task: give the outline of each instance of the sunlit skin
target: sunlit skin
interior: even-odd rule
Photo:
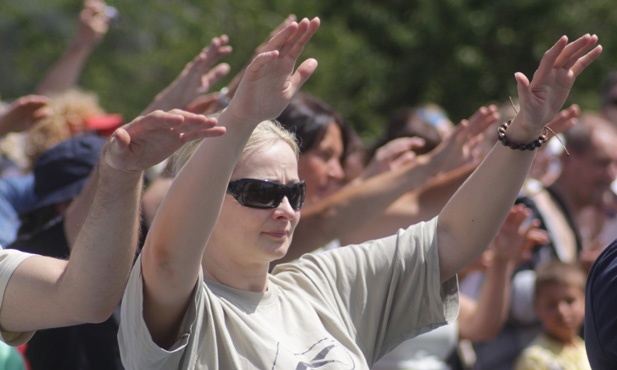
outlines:
[[[589,151],[581,154],[573,154],[565,160],[572,163],[564,163],[564,166],[571,166],[572,170],[574,174],[572,178],[576,185],[572,187],[572,201],[580,207],[602,204],[604,195],[610,188],[611,183],[615,178],[617,173],[616,169],[617,153],[613,141],[614,135],[606,136],[600,131],[594,133],[593,144]]]
[[[309,205],[318,201],[333,193],[341,188],[345,174],[341,162],[341,158],[344,150],[341,131],[337,124],[333,122],[328,127],[326,133],[320,143],[300,156],[299,167],[300,178],[306,181],[307,190],[305,204]]]
[[[579,333],[584,317],[584,293],[581,288],[572,284],[552,283],[543,286],[536,294],[537,296],[534,306],[537,315],[541,322],[546,334],[565,345],[573,344],[573,340]]]
[[[608,96],[613,97],[609,99],[613,103],[607,104],[602,108],[602,112],[605,117],[614,124],[617,124],[617,85],[614,85],[609,92]]]
[[[216,226],[206,248],[203,260],[206,278],[217,281],[216,277],[210,275],[208,266],[213,264],[242,274],[261,273],[268,268],[269,263],[284,256],[287,252],[296,226],[300,219],[300,211],[293,210],[286,196],[277,208],[261,209],[246,207],[239,204],[233,196],[226,194],[224,200],[222,209]],[[238,164],[233,172],[232,179],[250,178],[274,181],[285,184],[300,182],[297,169],[298,165],[293,149],[285,141],[277,141],[276,143],[255,151],[244,157]]]

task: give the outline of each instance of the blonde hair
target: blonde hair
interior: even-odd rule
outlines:
[[[26,154],[32,165],[37,157],[48,149],[65,140],[71,137],[82,133],[86,130],[85,125],[85,120],[90,117],[98,115],[104,114],[104,110],[100,106],[98,102],[98,96],[94,93],[88,92],[77,89],[73,89],[51,96],[52,100],[51,104],[52,112],[49,116],[44,118],[29,131],[26,140]]]
[[[299,155],[299,148],[295,136],[290,132],[285,129],[275,120],[268,120],[262,122],[255,128],[245,146],[239,161],[241,161],[251,154],[257,151],[268,147],[278,141],[282,141],[288,144],[294,152],[297,159]],[[202,140],[195,140],[184,145],[176,154],[174,158],[174,176],[178,173],[193,154],[200,144]]]

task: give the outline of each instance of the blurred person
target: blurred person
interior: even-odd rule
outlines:
[[[548,187],[539,186],[526,188],[517,201],[529,207],[533,213],[533,218],[540,221],[540,229],[547,230],[549,237],[548,243],[535,246],[532,251],[533,258],[526,264],[520,267],[513,277],[513,297],[510,317],[503,330],[493,341],[474,344],[479,364],[485,369],[509,369],[520,353],[541,330],[541,326],[533,307],[533,289],[537,267],[550,261],[561,261],[566,263],[579,264],[587,271],[602,249],[589,238],[583,238],[581,216],[585,208],[601,206],[612,181],[616,174],[614,149],[612,143],[617,137],[617,129],[597,114],[585,113],[578,118],[578,123],[563,132],[564,143],[570,155],[562,153],[562,168],[558,178]]]
[[[538,270],[535,282],[534,297],[534,308],[542,325],[542,332],[523,351],[516,362],[515,370],[561,369],[566,370],[592,370],[587,357],[584,341],[578,334],[582,328],[585,314],[585,295],[586,275],[579,266],[558,261],[551,261],[541,266]]]
[[[617,318],[614,313],[615,301],[615,291],[617,287],[617,240],[611,243],[598,257],[592,266],[588,275],[585,296],[584,338],[588,359],[593,369],[612,369],[617,368],[617,338],[615,334],[617,330]]]
[[[489,340],[498,333],[508,314],[510,295],[510,277],[517,265],[527,257],[529,248],[536,243],[545,239],[546,235],[531,224],[523,225],[530,212],[524,206],[518,205],[512,208],[501,228],[489,247],[480,258],[484,260],[486,277],[478,297],[474,299],[463,293],[459,293],[459,315],[453,322],[404,342],[374,365],[373,370],[445,370],[451,368],[449,362],[456,353],[457,345],[462,341],[478,341]],[[464,269],[475,269],[475,261]]]
[[[72,89],[52,95],[50,105],[51,113],[43,119],[37,125],[27,132],[25,143],[25,150],[30,162],[30,169],[40,154],[57,144],[71,137],[93,133],[103,136],[107,135],[122,124],[124,119],[119,115],[107,115],[104,110],[99,104],[98,97],[95,93],[76,89]]]
[[[613,124],[617,125],[617,72],[612,72],[604,78],[601,88],[600,95],[600,99],[601,112],[603,116]]]
[[[148,115],[139,117],[123,127],[116,130],[102,150],[101,159],[77,199],[73,201],[66,215],[67,219],[66,225],[73,227],[77,224],[83,227],[65,231],[72,247],[70,259],[64,260],[13,250],[0,250],[0,339],[6,343],[15,346],[25,343],[36,330],[74,325],[89,322],[102,322],[109,318],[121,297],[136,251],[139,201],[144,169],[169,156],[185,142],[204,137],[224,134],[224,129],[215,126],[215,120],[194,116],[186,116],[184,112],[174,112],[166,113],[158,111]]]
[[[70,138],[49,149],[37,158],[34,169],[34,190],[36,201],[32,208],[20,217],[22,221],[16,240],[5,248],[61,259],[70,259],[70,247],[66,238],[64,225],[66,212],[74,198],[77,197],[97,162],[105,140],[95,135],[84,135]],[[99,324],[86,324],[38,331],[28,343],[25,354],[31,369],[85,369],[122,369],[116,337],[118,324],[113,316]]]
[[[49,113],[48,105],[50,100],[46,97],[37,95],[29,95],[20,98],[5,107],[0,113],[0,152],[2,152],[2,169],[0,177],[0,245],[6,245],[14,240],[19,226],[19,215],[31,206],[34,201],[33,189],[33,176],[24,176],[18,163],[25,158],[20,158],[18,154],[23,152],[18,149],[19,143],[14,140],[7,140],[3,137],[8,133],[25,131],[31,128]]]
[[[23,174],[22,168],[25,168],[26,159],[23,150],[23,142],[18,135],[13,134],[27,131],[51,113],[49,108],[50,98],[40,95],[28,95],[19,98],[9,104],[5,104],[0,110],[0,153],[2,160],[0,171],[0,175],[19,175]]]
[[[110,12],[111,8],[106,4],[104,0],[84,0],[78,19],[75,34],[68,47],[63,54],[46,73],[35,89],[37,94],[50,95],[61,93],[77,87],[79,78],[88,59],[91,55],[95,47],[104,37],[108,32],[112,14]]]
[[[143,251],[131,274],[123,302],[119,341],[125,367],[138,369],[277,367],[289,368],[314,366],[367,368],[404,339],[452,320],[456,306],[456,272],[486,249],[510,209],[532,161],[533,150],[543,142],[539,136],[563,104],[576,77],[601,53],[596,36],[586,35],[570,43],[563,37],[545,54],[531,82],[521,73],[515,74],[523,108],[506,134],[435,219],[377,241],[306,256],[295,263],[280,265],[269,275],[269,264],[286,253],[299,220],[305,189],[298,175],[298,152],[293,140],[272,123],[317,66],[315,59],[304,61],[294,73],[294,62],[318,26],[318,20],[303,20],[288,26],[270,40],[265,50],[250,63],[228,107],[218,117],[219,124],[226,128],[226,136],[185,149],[182,158],[190,157],[179,171],[150,228]],[[537,91],[550,92],[538,97]]]

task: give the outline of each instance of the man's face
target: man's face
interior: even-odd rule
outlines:
[[[580,204],[587,205],[598,205],[602,204],[605,194],[610,190],[611,183],[614,181],[617,174],[617,146],[613,140],[616,139],[613,135],[604,135],[599,131],[594,134],[592,148],[584,153],[574,154],[564,160],[564,165],[570,166],[576,175],[576,183],[572,188],[576,194],[573,194]]]

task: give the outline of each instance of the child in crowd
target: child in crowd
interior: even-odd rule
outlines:
[[[516,363],[515,370],[543,369],[580,370],[591,369],[587,357],[583,340],[578,334],[581,329],[584,318],[584,306],[586,277],[582,270],[576,265],[555,261],[543,265],[538,271],[535,285],[534,308],[542,325],[543,330],[523,352]]]

